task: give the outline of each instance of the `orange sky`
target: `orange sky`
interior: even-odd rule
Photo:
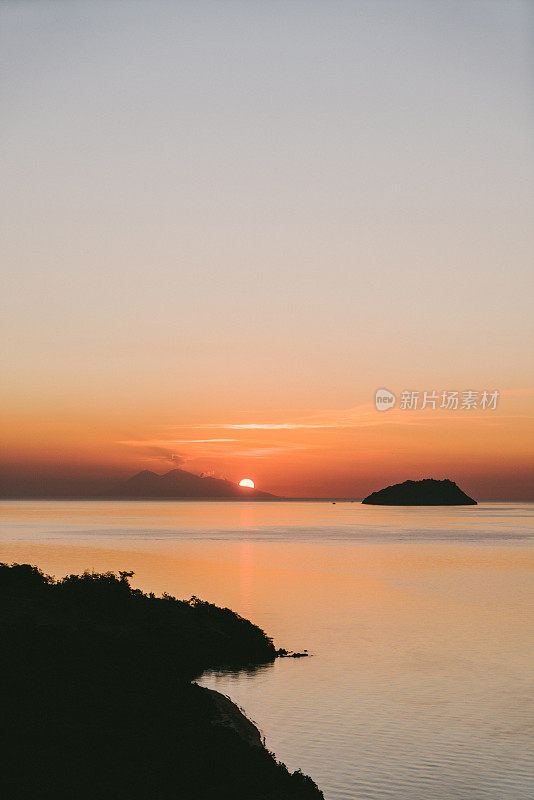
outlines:
[[[529,412],[534,392],[503,393],[495,410],[395,409],[379,413],[371,402],[351,409],[302,412],[298,414],[266,412],[256,416],[246,412],[194,419],[192,414],[187,422],[148,422],[143,418],[62,412],[61,417],[14,414],[8,419],[2,435],[6,444],[4,469],[20,475],[71,475],[115,479],[147,468],[160,473],[176,467],[235,480],[251,476],[257,487],[285,496],[362,496],[389,483],[428,476],[452,478],[476,497],[490,499],[523,499],[532,497],[534,452],[533,419]]]
[[[389,483],[424,476],[449,477],[478,498],[534,497],[533,240],[532,6],[528,4],[469,4],[453,15],[447,3],[323,3],[271,5],[250,0],[235,15],[233,3],[172,2],[91,4],[72,0],[58,11],[54,3],[3,3],[2,151],[5,157],[2,198],[4,285],[2,293],[2,480],[18,475],[126,476],[146,467],[162,472],[174,466],[233,478],[252,477],[260,488],[287,496],[360,496]],[[393,390],[500,390],[495,411],[375,411],[373,394],[379,386]]]

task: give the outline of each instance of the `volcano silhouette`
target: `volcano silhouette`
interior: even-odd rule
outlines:
[[[244,487],[228,480],[211,477],[202,477],[182,469],[177,468],[161,475],[148,470],[143,470],[107,493],[108,497],[141,498],[181,498],[185,499],[196,498],[219,498],[265,500],[278,499],[275,495],[248,487]]]

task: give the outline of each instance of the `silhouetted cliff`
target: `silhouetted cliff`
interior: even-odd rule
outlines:
[[[0,691],[3,722],[3,768],[0,774],[0,794],[11,800],[53,797],[57,800],[186,800],[320,800],[323,796],[311,779],[299,772],[291,773],[262,745],[259,732],[229,699],[189,681],[206,669],[227,666],[237,668],[273,661],[277,653],[272,642],[261,629],[231,611],[198,600],[180,601],[166,595],[159,599],[129,587],[131,573],[70,575],[57,583],[32,566],[0,564],[0,633],[3,653],[0,662]]]
[[[364,499],[361,503],[368,504],[393,505],[477,505],[476,501],[467,495],[451,480],[424,479],[417,481],[408,480],[402,483],[389,486],[381,490],[374,492]]]

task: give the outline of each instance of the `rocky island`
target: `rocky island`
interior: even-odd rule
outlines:
[[[291,773],[263,744],[259,731],[228,698],[193,682],[204,670],[218,668],[249,668],[274,661],[278,653],[271,639],[258,627],[230,610],[193,598],[184,602],[166,594],[160,597],[131,588],[129,572],[71,575],[57,581],[33,566],[0,564],[0,631],[3,653],[0,662],[0,688],[4,736],[4,765],[0,778],[1,795],[12,800],[49,797],[82,800],[321,800],[324,796],[311,779],[299,771]]]
[[[372,493],[361,501],[364,504],[389,505],[478,505],[476,501],[463,492],[456,483],[448,479],[439,480],[429,478],[415,481],[411,480],[389,486],[383,489]]]

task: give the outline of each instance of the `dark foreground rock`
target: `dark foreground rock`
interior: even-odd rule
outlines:
[[[306,649],[302,652],[289,651],[282,648],[277,651],[277,656],[283,658],[292,658],[296,659],[300,658],[309,657],[309,654]]]
[[[0,566],[0,634],[2,638],[0,673],[4,765],[0,777],[0,796],[8,798],[102,800],[319,800],[323,796],[312,780],[298,771],[291,774],[263,745],[259,731],[228,698],[190,682],[205,669],[248,667],[275,660],[276,652],[271,640],[256,626],[232,612],[192,598],[190,602],[144,594],[129,587],[130,573],[70,576],[57,583],[29,565]]]
[[[417,481],[408,480],[400,484],[392,485],[371,494],[361,502],[365,504],[394,505],[477,505],[476,501],[467,495],[451,480],[424,479]]]

